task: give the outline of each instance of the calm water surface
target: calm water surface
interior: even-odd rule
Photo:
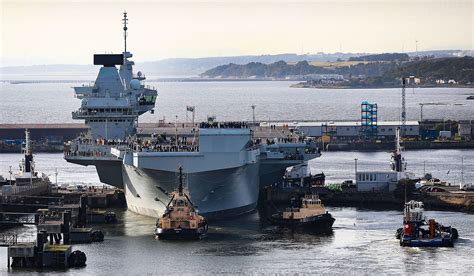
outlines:
[[[295,82],[266,81],[242,82],[148,82],[147,84],[157,87],[159,93],[156,105],[156,111],[154,115],[148,113],[140,117],[140,122],[157,122],[164,117],[168,121],[175,121],[175,115],[182,121],[186,120],[185,105],[196,106],[196,120],[205,120],[207,115],[216,115],[218,120],[252,120],[251,104],[257,105],[255,112],[257,120],[360,120],[360,103],[365,100],[379,104],[379,120],[399,120],[401,100],[401,89],[306,89],[288,87]],[[74,122],[71,118],[71,112],[80,107],[80,100],[74,98],[72,86],[80,86],[79,82],[61,83],[30,83],[14,84],[7,82],[0,82],[0,123],[55,123]],[[468,95],[474,95],[474,89],[444,88],[416,88],[414,95],[411,89],[407,89],[407,115],[409,120],[420,120],[420,103],[442,103],[446,105],[425,106],[423,112],[426,119],[474,119],[474,101],[466,100]]]
[[[175,242],[154,240],[153,234],[155,219],[141,216],[125,210],[116,210],[120,221],[118,225],[107,225],[101,228],[105,232],[106,240],[101,244],[75,245],[74,248],[86,252],[88,259],[86,268],[68,270],[67,274],[88,275],[126,275],[163,274],[266,273],[278,273],[409,274],[443,274],[470,275],[474,269],[472,259],[474,252],[474,216],[465,213],[433,211],[426,212],[426,216],[435,218],[446,225],[453,225],[459,230],[461,238],[454,248],[401,248],[394,236],[394,231],[401,226],[402,211],[376,211],[351,208],[341,208],[327,207],[336,219],[333,235],[314,235],[281,231],[274,227],[267,225],[258,212],[229,220],[212,223],[208,237],[200,242]],[[438,150],[406,152],[410,170],[419,173],[423,172],[422,160],[428,160],[424,170],[433,172],[435,176],[458,183],[460,168],[460,156],[464,156],[465,181],[474,181],[474,151]],[[322,170],[327,174],[328,182],[351,178],[353,174],[353,158],[359,158],[359,170],[387,169],[389,153],[327,152],[322,157],[311,162],[312,170]],[[58,183],[99,184],[94,168],[65,163],[61,154],[36,154],[37,169],[53,176],[55,167],[59,172]],[[17,154],[0,154],[0,174],[6,175],[10,164],[15,165],[21,156]],[[34,239],[36,227],[23,227],[12,230],[20,233],[21,237]],[[6,272],[6,248],[0,248],[0,272]],[[49,272],[53,274],[63,274],[63,272]]]
[[[427,217],[434,217],[442,223],[455,226],[462,237],[454,248],[419,249],[415,248],[401,248],[394,236],[394,231],[400,227],[402,216],[401,211],[379,211],[328,207],[336,219],[333,235],[319,236],[299,233],[283,232],[262,222],[258,212],[230,220],[212,223],[208,238],[199,242],[170,242],[156,241],[153,236],[155,219],[140,216],[125,210],[116,210],[120,220],[119,224],[100,228],[107,234],[104,243],[73,246],[87,253],[87,267],[68,270],[67,274],[88,275],[189,274],[240,273],[278,273],[411,274],[472,274],[474,249],[474,216],[462,213],[426,211]],[[380,120],[398,120],[400,97],[400,89],[346,90],[304,89],[289,88],[290,82],[229,82],[173,83],[150,83],[158,88],[157,112],[153,115],[147,114],[139,119],[143,122],[156,122],[164,117],[173,121],[176,115],[185,120],[185,105],[195,105],[197,120],[203,120],[208,115],[216,115],[219,120],[251,120],[251,104],[257,104],[256,117],[261,120],[279,119],[294,120],[359,120],[360,101],[365,100],[378,103]],[[72,122],[71,112],[80,106],[80,101],[74,98],[71,87],[79,83],[55,83],[13,84],[0,81],[0,123],[55,123]],[[467,95],[474,94],[474,89],[416,89],[414,95],[410,89],[407,94],[408,119],[419,119],[419,102],[439,102],[450,104],[445,106],[427,106],[424,111],[424,118],[448,119],[474,119],[474,101],[466,101]],[[429,171],[435,176],[457,185],[460,180],[461,156],[464,157],[465,182],[474,182],[474,150],[437,150],[407,152],[408,169],[419,175]],[[388,170],[389,153],[331,152],[309,163],[313,171],[324,171],[328,183],[354,178],[354,158],[359,158],[358,170]],[[100,184],[94,168],[65,163],[61,154],[36,154],[37,170],[49,174],[54,182],[54,170],[58,169],[58,183]],[[16,170],[21,154],[0,154],[0,175],[8,177],[9,164]],[[35,226],[12,229],[25,238],[35,238]],[[6,248],[0,248],[0,273],[6,273]],[[63,274],[63,272],[49,272],[53,274]]]
[[[87,245],[75,245],[74,248],[86,252],[88,260],[85,268],[68,270],[69,274],[108,275],[175,274],[256,273],[274,273],[381,274],[441,274],[470,275],[473,270],[472,256],[474,236],[471,231],[474,226],[473,215],[449,212],[425,212],[426,216],[433,217],[447,225],[455,225],[460,232],[460,239],[453,248],[401,248],[394,236],[394,230],[401,226],[402,211],[381,211],[359,210],[352,208],[328,208],[328,209],[336,219],[333,235],[315,235],[285,231],[261,223],[258,212],[231,220],[211,224],[207,239],[197,242],[188,242],[156,241],[152,234],[155,220],[137,215],[127,211],[118,211],[120,224],[103,227],[106,237],[104,243]],[[35,227],[25,227],[15,230],[22,233],[23,237],[34,237]],[[6,272],[6,248],[1,248],[0,253],[0,271]]]

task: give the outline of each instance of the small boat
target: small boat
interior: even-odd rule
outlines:
[[[426,219],[423,215],[423,202],[413,201],[405,203],[404,216],[404,227],[397,229],[396,236],[400,241],[400,246],[415,247],[453,247],[454,241],[458,239],[458,230],[450,226],[444,226],[440,224],[433,219],[426,220]]]
[[[35,168],[35,164],[30,137],[30,133],[27,128],[25,131],[25,140],[22,144],[22,153],[24,156],[19,165],[20,171],[14,174],[14,179],[12,179],[12,172],[10,166],[10,175],[9,179],[0,178],[2,194],[3,196],[12,195],[16,195],[18,196],[22,195],[35,196],[48,194],[48,193],[53,186],[49,178],[46,174],[37,172]]]
[[[193,204],[187,190],[183,188],[183,178],[182,167],[179,167],[179,182],[178,189],[172,193],[171,199],[167,206],[165,213],[157,221],[155,233],[157,239],[164,240],[195,240],[202,239],[207,234],[208,226],[206,219],[199,215],[197,209]]]
[[[325,209],[318,195],[312,194],[307,194],[301,200],[301,205],[298,207],[294,207],[294,203],[292,207],[287,208],[282,212],[274,214],[270,217],[270,221],[275,224],[278,225],[291,228],[297,228],[319,232],[328,232],[332,231],[332,226],[335,220]]]

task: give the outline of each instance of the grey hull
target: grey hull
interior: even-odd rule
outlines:
[[[247,164],[240,167],[227,169],[190,173],[186,175],[185,183],[187,184],[192,202],[197,205],[200,213],[209,219],[219,219],[248,212],[254,210],[257,204],[259,189],[259,164]],[[132,211],[144,215],[154,217],[158,217],[162,215],[170,199],[168,194],[175,190],[177,181],[177,175],[175,172],[147,169],[141,169],[128,165],[124,164],[122,170],[126,197],[128,208]]]
[[[95,165],[101,182],[111,185],[118,188],[123,189],[124,187],[123,179],[121,169],[122,171],[122,161],[103,161]]]
[[[122,175],[122,160],[110,160],[78,159],[66,158],[67,162],[68,162],[85,166],[89,166],[90,165],[95,166],[100,180],[103,183],[122,189],[124,188],[123,180]]]
[[[285,172],[286,168],[292,166],[293,166],[301,163],[305,161],[297,160],[260,160],[260,189],[270,185],[281,182]]]

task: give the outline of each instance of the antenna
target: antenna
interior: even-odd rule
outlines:
[[[418,56],[418,41],[419,40],[415,39],[415,46],[416,56]]]
[[[9,179],[10,185],[12,185],[12,167],[10,164],[9,169],[9,174],[10,178]]]
[[[183,181],[182,166],[180,166],[179,169],[179,181],[178,192],[180,196],[183,194]]]
[[[464,165],[463,164],[463,156],[461,156],[461,176],[460,189],[462,189],[464,185],[463,180],[464,173],[463,169]]]
[[[401,113],[401,137],[403,137],[406,127],[406,79],[404,76],[402,79],[402,94]]]
[[[127,31],[128,29],[127,24],[128,22],[127,13],[126,11],[122,14],[124,15],[122,20],[123,22],[124,39],[124,52],[127,52]]]

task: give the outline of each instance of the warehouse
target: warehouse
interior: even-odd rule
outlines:
[[[283,122],[277,123],[270,123],[272,124],[278,126],[288,126],[289,129],[293,129],[298,132],[313,137],[329,136],[340,139],[351,139],[358,138],[363,135],[364,127],[360,121],[331,121],[327,122],[291,122],[287,123]],[[394,138],[396,130],[401,124],[401,121],[379,121],[376,127],[376,137],[381,139],[386,138]],[[405,129],[404,137],[419,137],[420,134],[419,121],[407,121]],[[264,126],[269,123],[262,123],[261,126]]]

